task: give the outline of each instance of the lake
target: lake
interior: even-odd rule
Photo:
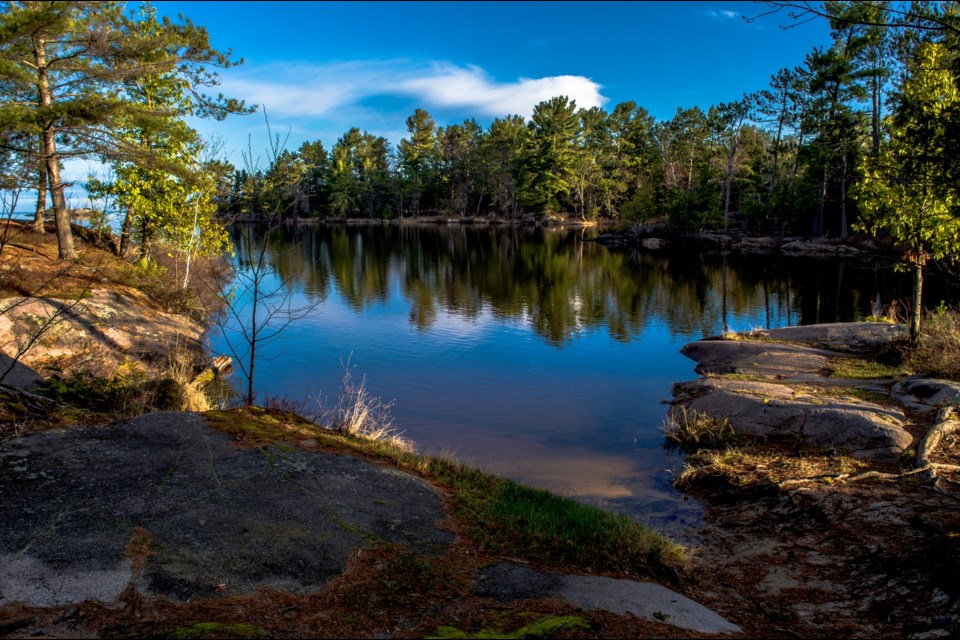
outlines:
[[[315,305],[307,316],[286,328],[275,341],[259,348],[255,384],[260,401],[269,395],[305,402],[308,414],[321,402],[334,405],[346,363],[372,394],[391,402],[396,424],[422,453],[448,454],[492,472],[633,517],[677,536],[700,522],[700,506],[672,489],[671,480],[683,460],[665,449],[660,431],[673,382],[695,378],[693,363],[678,352],[684,344],[722,331],[863,319],[895,300],[909,300],[910,280],[883,261],[730,254],[687,246],[659,252],[610,250],[590,240],[596,231],[521,227],[419,225],[315,226],[275,230],[266,248],[271,286],[288,282],[294,308]],[[249,225],[232,229],[240,269],[249,269],[248,257],[261,245],[257,228]],[[222,334],[214,330],[210,339],[213,352],[230,353]],[[935,302],[952,291],[931,281],[927,300]]]

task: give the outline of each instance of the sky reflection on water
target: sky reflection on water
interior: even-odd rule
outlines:
[[[322,400],[334,405],[347,360],[356,379],[365,376],[369,392],[392,403],[396,424],[426,453],[445,453],[506,476],[633,516],[677,534],[699,522],[699,507],[669,487],[681,459],[664,450],[660,430],[673,382],[694,378],[693,363],[678,353],[683,344],[723,330],[863,319],[876,303],[905,298],[910,286],[886,265],[843,263],[835,260],[703,254],[692,247],[662,254],[615,252],[582,239],[580,231],[448,227],[318,227],[286,231],[270,243],[270,258],[280,277],[293,279],[296,301],[319,303],[315,311],[262,351],[255,385],[259,394],[305,401],[309,412]],[[233,235],[240,257],[257,242],[255,230],[244,228]],[[227,352],[222,336],[213,331],[211,349]]]

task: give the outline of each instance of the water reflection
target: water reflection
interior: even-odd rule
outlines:
[[[552,345],[561,346],[584,331],[604,326],[615,340],[627,341],[641,334],[650,319],[658,319],[682,336],[704,335],[730,329],[732,319],[749,315],[762,327],[862,319],[874,312],[878,300],[908,300],[910,283],[883,261],[849,262],[830,258],[712,254],[689,246],[668,253],[614,252],[582,238],[588,232],[509,227],[375,226],[285,227],[271,236],[270,258],[284,279],[295,279],[311,300],[326,298],[332,283],[349,306],[359,313],[388,299],[392,283],[398,283],[409,308],[409,322],[420,330],[430,330],[442,311],[475,320],[486,309],[497,319],[527,322],[535,332]],[[241,257],[259,238],[256,226],[237,226],[232,235]],[[931,286],[929,300],[949,299],[951,293],[944,284]]]
[[[451,452],[470,463],[670,528],[695,523],[697,508],[670,489],[670,472],[678,462],[663,451],[660,426],[672,382],[693,378],[693,364],[678,353],[682,344],[720,331],[863,319],[880,305],[909,297],[908,279],[880,262],[712,253],[689,247],[662,253],[611,251],[584,238],[584,232],[533,228],[465,226],[310,226],[282,229],[269,237],[269,261],[302,301],[320,302],[315,314],[291,327],[257,365],[259,393],[303,399],[335,397],[341,374],[340,362],[349,356],[375,395],[393,399],[397,422],[425,453]],[[263,239],[253,226],[232,230],[239,261]],[[928,299],[934,304],[952,293],[945,285],[931,282]],[[212,349],[226,351],[222,338],[212,336]]]

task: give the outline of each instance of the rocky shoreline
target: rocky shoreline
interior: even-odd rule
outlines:
[[[707,505],[706,525],[696,533],[701,542],[674,590],[620,576],[576,575],[563,566],[545,566],[471,547],[450,515],[450,495],[411,476],[402,480],[423,490],[419,505],[434,510],[409,524],[410,509],[395,500],[401,470],[367,454],[331,448],[295,423],[276,444],[242,446],[249,426],[240,417],[218,434],[197,413],[156,413],[107,426],[78,427],[14,437],[0,444],[0,493],[6,492],[0,587],[0,636],[161,635],[191,623],[266,626],[280,634],[365,632],[369,594],[386,593],[377,635],[404,628],[409,636],[427,634],[454,619],[481,630],[509,606],[520,629],[529,613],[589,616],[577,637],[741,633],[751,637],[950,637],[960,633],[960,521],[950,483],[960,464],[960,448],[942,408],[960,401],[960,387],[953,382],[913,377],[844,378],[836,375],[839,359],[867,359],[903,337],[903,328],[880,322],[785,328],[703,340],[683,348],[703,377],[674,385],[675,405],[727,419],[739,436],[727,450],[687,455],[697,476],[683,489]],[[130,285],[86,290],[68,310],[56,316],[49,300],[7,299],[0,336],[47,316],[58,321],[5,383],[28,392],[41,378],[25,364],[34,364],[48,377],[85,361],[103,365],[105,372],[160,365],[173,345],[197,348],[203,326],[168,311]],[[438,577],[428,616],[417,601],[403,609],[390,604],[397,592],[389,585],[413,569],[426,576],[427,566]],[[341,551],[364,547],[363,552],[338,553],[319,574],[316,564],[327,529],[345,536]],[[435,550],[390,556],[389,546],[421,530]],[[209,558],[232,548],[218,576],[209,573]],[[250,511],[250,493],[267,487],[263,506]],[[375,475],[381,488],[358,503],[357,497]],[[295,500],[304,500],[314,520],[304,521]],[[945,484],[920,473],[925,463]],[[260,554],[260,547],[276,547],[276,557]],[[328,479],[328,468],[350,468]],[[341,599],[351,589],[362,598]],[[309,594],[285,586],[300,583]],[[76,411],[63,416],[75,425]]]
[[[888,381],[872,380],[866,383],[833,377],[829,374],[830,360],[878,348],[885,343],[905,337],[902,326],[883,323],[851,323],[787,328],[739,334],[730,339],[708,339],[686,345],[681,352],[698,363],[696,370],[704,378],[675,384],[672,393],[686,407],[709,415],[729,419],[735,432],[753,436],[804,439],[810,446],[848,450],[855,458],[898,457],[912,442],[913,438],[906,428],[907,419],[903,410],[887,402],[867,399],[850,391],[868,392],[883,397]],[[960,385],[956,385],[955,399],[960,397]]]
[[[959,425],[948,408],[960,401],[960,383],[916,377],[843,378],[837,362],[872,358],[903,336],[903,327],[881,323],[852,323],[795,327],[706,339],[687,345],[682,351],[698,363],[699,379],[675,384],[672,412],[693,411],[728,422],[735,435],[730,443],[689,453],[685,491],[701,500],[707,511],[696,562],[701,574],[697,590],[701,602],[724,611],[738,611],[737,622],[746,628],[764,628],[780,637],[955,637],[960,630],[960,551],[955,478],[960,447],[955,437],[940,438],[932,448],[930,434],[955,433]]]
[[[495,216],[482,216],[470,215],[453,217],[436,215],[426,216],[384,219],[385,218],[342,218],[332,217],[292,218],[285,221],[289,225],[335,225],[364,226],[369,225],[398,226],[475,225],[539,227],[578,228],[608,227],[616,224],[612,220],[588,220],[572,219],[562,216],[554,215],[536,216],[530,215],[519,218],[507,218]],[[237,223],[257,224],[263,222],[258,218],[241,218],[230,219],[230,224]]]
[[[889,249],[868,238],[854,237],[842,240],[834,238],[772,235],[754,235],[736,231],[724,232],[675,233],[660,225],[638,227],[630,231],[603,233],[593,240],[610,248],[641,248],[654,251],[677,245],[696,245],[705,249],[761,253],[779,252],[788,255],[828,256],[851,257],[891,253]]]

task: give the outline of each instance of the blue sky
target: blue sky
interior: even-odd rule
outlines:
[[[170,2],[154,3],[161,14],[175,17],[179,12],[208,30],[213,45],[245,59],[245,64],[222,72],[224,94],[265,106],[275,133],[290,134],[288,148],[296,149],[305,140],[322,140],[328,149],[351,125],[386,137],[395,145],[405,134],[405,120],[417,107],[427,109],[441,126],[475,116],[485,126],[495,116],[517,113],[528,116],[536,102],[560,93],[574,98],[579,106],[601,105],[609,109],[619,102],[633,99],[659,119],[669,119],[678,107],[706,107],[763,87],[777,69],[802,63],[805,53],[830,41],[825,23],[819,20],[784,31],[780,26],[789,22],[787,15],[762,17],[750,24],[741,17],[763,14],[764,6],[748,2],[409,2]],[[262,109],[256,116],[232,117],[222,123],[197,123],[199,129],[221,135],[235,165],[250,139],[255,155],[268,144]]]
[[[405,120],[417,108],[426,108],[441,126],[475,116],[484,127],[495,117],[517,112],[528,117],[535,103],[556,95],[569,95],[580,106],[602,105],[608,110],[621,101],[634,100],[658,119],[669,119],[678,107],[708,106],[766,87],[770,76],[781,68],[799,65],[812,48],[829,44],[827,26],[821,19],[786,30],[780,26],[791,22],[787,15],[766,16],[749,23],[742,18],[764,13],[764,5],[748,2],[201,2],[163,1],[154,3],[160,14],[175,17],[179,12],[208,30],[213,46],[245,59],[244,65],[221,71],[223,94],[265,107],[274,133],[289,137],[286,147],[294,151],[303,141],[322,140],[327,149],[353,125],[388,138],[393,145],[406,135]],[[239,167],[249,144],[263,166],[268,139],[262,108],[254,115],[191,123],[205,134],[220,137],[227,157]],[[72,168],[76,179],[83,180],[90,166]]]

